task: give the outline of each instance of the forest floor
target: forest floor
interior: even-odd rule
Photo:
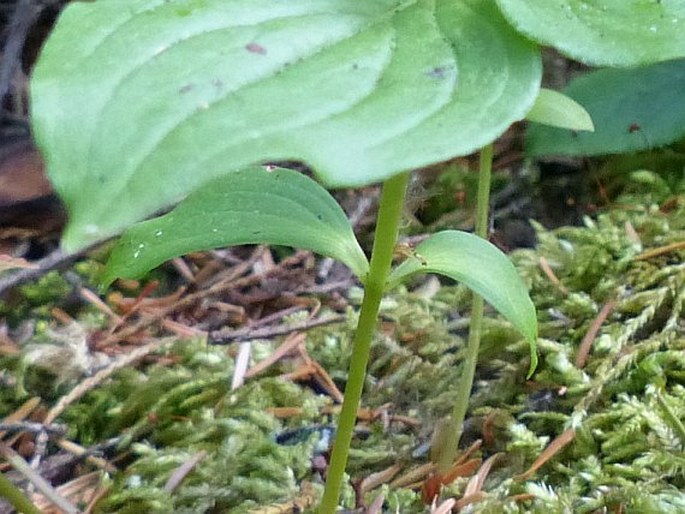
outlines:
[[[107,244],[68,260],[57,249],[65,214],[51,190],[28,130],[26,89],[30,66],[62,1],[46,2],[26,19],[12,19],[19,1],[0,5],[0,18],[6,27],[23,27],[23,52],[12,54],[8,29],[0,72],[0,96],[4,98],[0,136],[0,471],[27,492],[43,512],[206,512],[293,513],[309,511],[319,498],[346,376],[361,290],[347,269],[308,253],[281,248],[245,247],[189,255],[162,266],[140,281],[122,280],[100,295],[97,282],[108,252]],[[437,484],[431,454],[440,444],[432,435],[452,409],[469,325],[470,294],[463,286],[430,276],[390,292],[384,300],[342,499],[349,513],[475,512],[482,513],[685,513],[685,343],[682,307],[685,296],[685,151],[682,146],[624,158],[540,163],[525,162],[521,150],[522,126],[515,126],[497,145],[491,240],[509,253],[529,289],[540,320],[539,365],[530,379],[528,345],[495,312],[487,312],[479,363],[459,456],[445,484]],[[476,176],[473,157],[416,173],[402,235],[408,245],[442,228],[471,229]],[[336,193],[368,251],[378,189]],[[0,501],[0,514],[12,510]]]
[[[4,242],[13,250],[5,266],[26,266],[36,278],[4,292],[0,346],[0,414],[2,418],[4,473],[26,487],[39,474],[52,484],[47,491],[37,488],[34,498],[45,512],[63,512],[68,507],[93,512],[301,512],[314,505],[319,495],[344,384],[361,290],[345,269],[307,253],[278,248],[246,247],[190,255],[163,266],[141,281],[120,281],[103,297],[96,293],[106,247],[90,252],[75,263],[61,262],[59,271],[34,270],[30,252],[55,248],[57,231],[25,233],[6,226]],[[539,175],[503,170],[496,181],[496,221],[492,239],[502,246],[530,246],[513,250],[510,255],[530,290],[540,321],[539,367],[528,380],[529,348],[503,319],[490,312],[485,322],[481,354],[459,460],[437,503],[455,501],[462,512],[682,512],[685,507],[683,488],[685,393],[685,341],[683,334],[685,204],[678,185],[651,171],[625,174],[611,203],[598,207],[583,194],[596,182],[579,171],[551,177],[565,195],[580,194],[563,202],[572,225],[549,230],[535,220],[528,226],[523,217],[537,209],[548,224],[562,213],[538,199],[552,197]],[[430,458],[433,430],[452,409],[469,322],[470,295],[463,286],[429,278],[391,292],[385,299],[355,437],[344,500],[351,512],[426,512],[437,489]],[[474,178],[467,159],[450,164],[440,174],[423,172],[413,215],[407,217],[404,232],[409,243],[440,227],[467,228],[470,223],[469,192]],[[369,240],[376,190],[338,195],[355,219],[361,240]],[[15,457],[31,462],[30,473],[11,464]]]

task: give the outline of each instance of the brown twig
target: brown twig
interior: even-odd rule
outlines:
[[[463,496],[466,497],[473,495],[480,492],[491,469],[494,464],[504,454],[500,453],[496,453],[488,458],[481,466],[477,473],[470,479],[464,492]]]
[[[585,365],[593,343],[602,325],[616,306],[616,300],[611,300],[606,302],[598,314],[592,322],[587,332],[583,338],[579,347],[575,363],[577,368],[583,368]]]
[[[13,422],[7,423],[0,423],[0,432],[26,432],[37,433],[46,432],[58,436],[62,436],[66,432],[67,426],[55,424],[51,425],[47,425],[35,422]]]
[[[270,324],[281,320],[285,317],[305,309],[305,305],[295,305],[290,307],[286,308],[263,317],[250,323],[250,327],[255,328]]]
[[[336,403],[342,404],[344,397],[342,392],[338,388],[334,381],[323,367],[316,361],[310,357],[302,341],[298,346],[300,353],[304,359],[307,366],[311,368],[312,372],[311,378],[317,383],[317,385],[331,396]]]
[[[77,457],[81,458],[85,458],[86,462],[93,465],[98,468],[102,469],[111,474],[115,473],[117,469],[103,458],[92,455],[93,451],[85,448],[73,442],[66,439],[59,439],[56,443],[59,447]]]
[[[560,281],[552,269],[547,260],[544,256],[540,256],[539,261],[540,267],[544,273],[549,279],[556,288],[565,295],[568,295],[568,290]]]
[[[3,419],[3,423],[10,424],[19,422],[23,420],[27,417],[40,405],[41,401],[40,397],[33,397],[20,406],[17,410],[8,415]],[[0,438],[3,438],[6,434],[0,430]]]
[[[38,491],[64,512],[67,514],[78,514],[78,509],[65,499],[41,476],[17,453],[10,447],[0,441],[0,454],[11,464],[14,469],[26,478],[29,482],[35,486]]]
[[[86,250],[73,254],[65,255],[61,249],[57,249],[39,261],[35,262],[36,267],[29,269],[23,269],[0,279],[0,297],[10,289],[30,281],[41,277],[50,271],[66,266],[83,255]]]
[[[106,315],[110,318],[116,323],[120,323],[123,319],[110,309],[110,307],[95,293],[89,289],[85,287],[80,287],[79,294],[82,299],[91,305],[98,310]]]
[[[681,241],[673,243],[667,245],[652,249],[641,253],[632,258],[634,261],[647,260],[656,257],[682,249],[685,249],[685,241]]]
[[[101,487],[99,492],[96,488],[98,484],[102,479],[101,472],[95,471],[80,476],[56,488],[57,493],[62,497],[69,498],[76,503],[87,502],[92,503],[92,501],[102,489]],[[33,499],[36,505],[43,512],[55,513],[55,510],[50,508],[49,504],[44,497],[38,496]]]
[[[192,457],[178,467],[171,475],[164,486],[164,492],[171,493],[177,489],[186,477],[208,454],[204,451],[200,451],[192,456]]]
[[[466,495],[457,501],[453,506],[459,510],[460,510],[468,505],[482,501],[486,498],[486,494],[482,492],[478,492],[471,495]]]
[[[55,405],[47,414],[43,423],[51,424],[70,404],[79,399],[85,394],[108,378],[115,372],[125,367],[168,344],[176,340],[176,338],[161,338],[141,347],[137,348],[113,362],[106,368],[100,371],[82,382],[59,400]]]
[[[245,373],[245,378],[250,378],[262,372],[288,354],[295,350],[299,344],[303,342],[305,338],[305,335],[301,333],[293,332],[280,344],[272,354],[257,363]]]
[[[434,504],[431,508],[431,514],[448,514],[452,512],[452,510],[456,503],[455,498],[446,500],[438,506]]]
[[[363,479],[360,484],[360,489],[363,494],[365,494],[391,481],[397,474],[401,470],[401,466],[398,464],[393,464],[393,465],[381,471],[374,473],[372,473]]]
[[[434,472],[437,467],[435,463],[430,462],[410,470],[405,474],[392,481],[390,484],[390,488],[394,489],[407,487],[412,484],[421,480],[431,473]]]
[[[278,272],[282,272],[292,266],[296,265],[309,256],[309,252],[301,251],[284,260],[275,268],[261,275],[251,275],[239,279],[238,277],[247,271],[261,255],[264,247],[258,247],[246,262],[240,265],[230,274],[219,282],[214,284],[208,288],[188,295],[176,303],[161,310],[156,314],[127,327],[109,336],[98,344],[101,348],[118,342],[132,336],[172,314],[189,307],[204,298],[221,293],[254,285]]]
[[[383,493],[379,493],[374,499],[367,509],[366,508],[365,514],[379,514],[383,512],[383,507],[385,496]]]
[[[575,436],[575,430],[571,429],[568,429],[555,438],[543,451],[540,455],[533,463],[527,471],[515,477],[515,479],[521,481],[529,479],[534,473],[566,446],[574,440]]]
[[[328,315],[320,318],[284,325],[279,325],[255,329],[250,327],[240,329],[230,330],[223,329],[215,331],[209,333],[208,337],[210,344],[229,344],[233,342],[242,341],[253,339],[267,339],[290,334],[294,332],[310,330],[317,327],[340,322],[345,321],[345,316],[341,315]]]

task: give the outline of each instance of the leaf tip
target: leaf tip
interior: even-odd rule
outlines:
[[[560,92],[550,89],[542,88],[539,93],[534,105],[525,117],[530,121],[554,127],[578,131],[583,131],[594,132],[595,128],[591,115],[582,105],[572,98]]]
[[[536,370],[538,364],[538,360],[536,347],[535,343],[531,343],[531,348],[530,352],[531,356],[529,369],[525,379],[530,379]]]

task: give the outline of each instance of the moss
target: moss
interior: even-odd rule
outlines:
[[[483,438],[480,457],[504,453],[485,483],[486,498],[464,510],[475,513],[553,513],[610,511],[637,512],[683,512],[685,453],[674,419],[685,420],[685,339],[682,333],[682,309],[685,292],[683,249],[646,260],[633,259],[644,249],[685,240],[685,209],[680,202],[667,214],[652,206],[610,210],[580,227],[548,231],[538,226],[539,248],[516,252],[512,257],[530,289],[540,318],[540,368],[527,380],[528,346],[507,324],[490,311],[486,320],[481,355],[462,445]],[[322,478],[312,463],[322,455],[333,416],[325,413],[333,401],[305,383],[294,383],[280,377],[295,365],[286,359],[233,392],[229,386],[233,368],[231,349],[182,340],[164,351],[158,364],[122,370],[68,409],[60,420],[68,424],[70,438],[88,447],[116,436],[121,471],[111,478],[112,491],[100,505],[100,512],[255,512],[272,505],[285,505],[300,495],[303,484],[312,482],[315,495]],[[348,468],[354,481],[399,462],[404,471],[426,462],[432,428],[451,410],[469,322],[469,294],[462,285],[442,285],[436,294],[400,287],[383,303],[381,328],[374,344],[363,406],[414,418],[421,426],[379,419],[360,425]],[[307,332],[307,350],[343,389],[356,317],[355,308],[349,308],[346,322]],[[35,367],[20,367],[18,358],[3,358],[0,404],[5,414],[28,397],[18,386]],[[382,491],[388,512],[426,512],[417,492],[385,486],[368,493],[369,501]],[[52,275],[35,292],[28,290],[27,317],[46,310],[65,290],[58,276]],[[527,480],[517,480],[554,438],[572,426],[576,439]],[[617,305],[603,324],[582,370],[575,365],[580,343],[603,305],[613,299]],[[163,488],[175,470],[201,452],[206,454],[171,494]],[[269,413],[272,407],[301,407],[301,414],[281,421]],[[260,359],[271,353],[279,341],[256,341],[253,355]],[[566,292],[553,283],[538,265],[544,256]],[[464,493],[465,478],[446,489],[445,495]],[[345,506],[354,507],[354,490],[346,485]],[[640,235],[639,243],[626,233],[626,222]],[[54,399],[54,379],[45,393],[48,400]],[[79,321],[93,318],[88,310],[81,311]],[[360,298],[357,290],[349,292],[353,303]],[[85,269],[81,273],[91,277],[97,269]],[[277,438],[285,432],[301,437]],[[525,502],[515,495],[532,494]],[[57,295],[47,294],[48,283]]]

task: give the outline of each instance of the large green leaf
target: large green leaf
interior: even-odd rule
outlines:
[[[596,155],[638,151],[668,144],[685,136],[685,59],[651,65],[641,68],[600,70],[578,78],[569,85],[565,93],[583,105],[589,113],[595,125],[595,133],[576,132],[538,125],[531,125],[527,140],[527,151],[531,156],[550,155]]]
[[[117,277],[136,278],[169,259],[189,252],[234,245],[260,243],[290,246],[309,250],[338,259],[347,265],[363,280],[368,270],[367,260],[356,239],[344,212],[330,194],[313,180],[298,172],[280,168],[270,171],[260,167],[253,167],[232,173],[206,184],[166,215],[137,224],[127,230],[118,241],[111,254],[103,280],[106,286]]]
[[[409,258],[394,270],[389,280],[389,287],[401,282],[409,276],[420,272],[441,274],[463,283],[480,295],[511,323],[524,336],[531,346],[531,370],[535,368],[537,361],[536,349],[537,329],[536,311],[525,286],[511,262],[502,252],[489,242],[473,234],[451,230],[436,233],[417,246],[414,256]]]
[[[601,66],[631,66],[678,58],[685,57],[685,2],[680,0],[497,0],[503,12],[516,28],[542,44],[555,47],[563,53],[586,64]]]
[[[523,118],[537,95],[541,70],[537,48],[510,27],[492,0],[102,0],[95,2],[72,2],[64,11],[37,64],[31,85],[33,129],[47,160],[49,173],[71,216],[62,244],[70,251],[115,234],[127,226],[179,200],[201,184],[228,171],[258,162],[291,159],[307,161],[327,186],[356,186],[380,181],[405,170],[471,152],[496,138],[515,120]]]

